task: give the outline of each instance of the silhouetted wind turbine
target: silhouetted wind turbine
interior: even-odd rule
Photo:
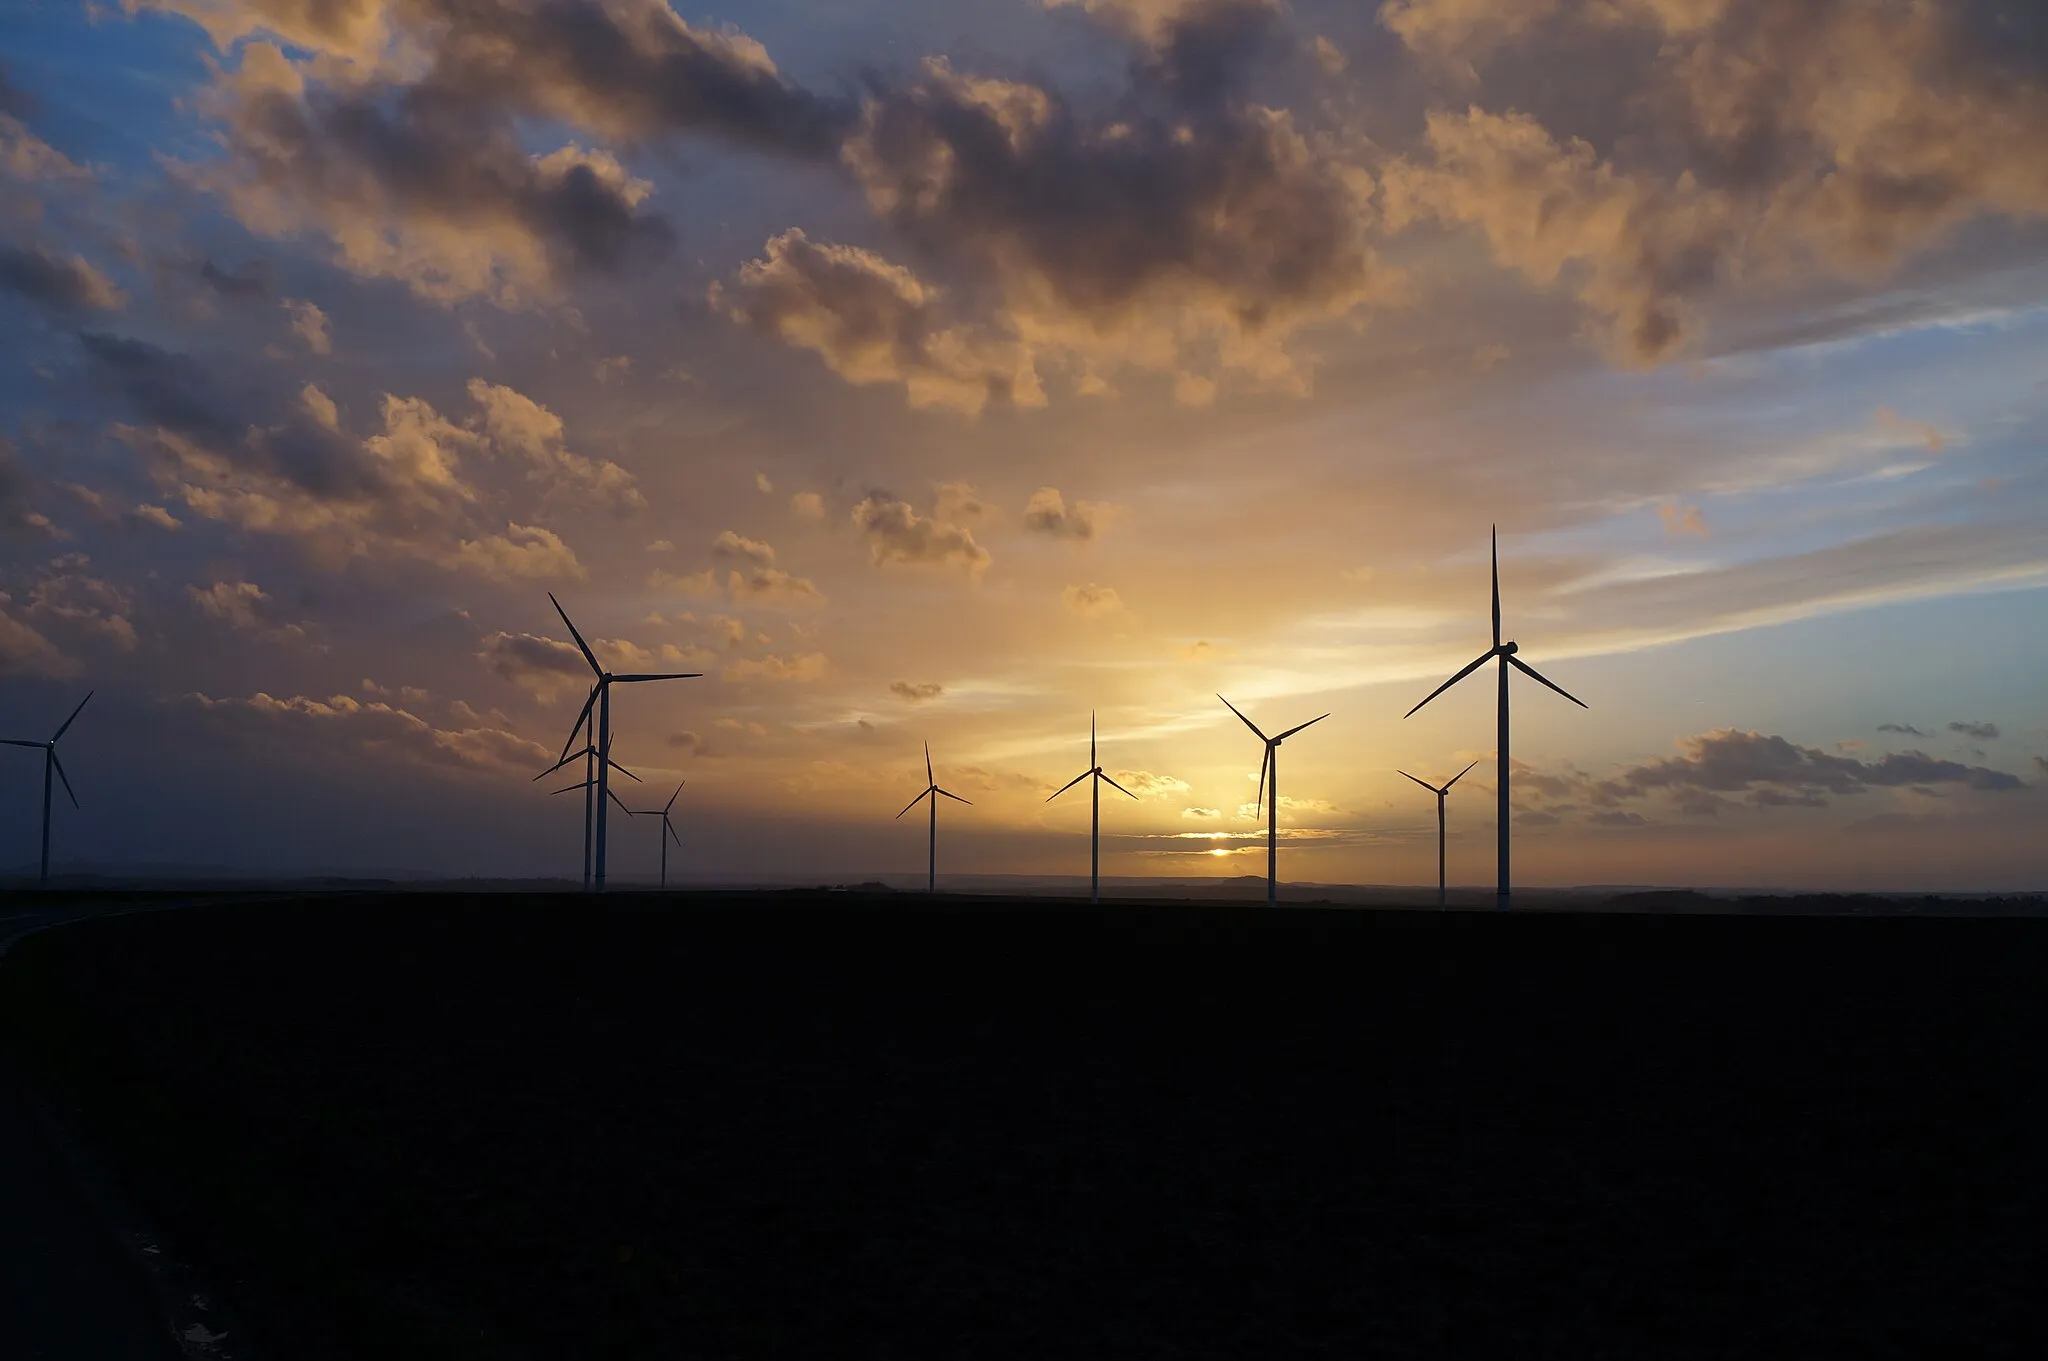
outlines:
[[[1476,765],[1475,760],[1440,788],[1432,785],[1404,771],[1398,772],[1435,794],[1437,799],[1437,815],[1439,830],[1439,908],[1443,909],[1446,905],[1445,842],[1445,802],[1451,787]]]
[[[685,782],[680,782],[669,800],[661,810],[627,810],[630,815],[657,815],[662,819],[663,833],[661,840],[661,872],[660,885],[665,888],[666,881],[666,853],[669,840],[673,838],[679,849],[682,843],[672,824],[671,810]]]
[[[598,738],[596,745],[596,790],[593,887],[602,892],[606,881],[607,807],[605,796],[609,792],[608,771],[611,765],[610,688],[613,683],[632,683],[701,677],[702,673],[655,673],[613,674],[603,668],[556,598],[550,593],[551,600],[597,679],[564,747],[563,756],[567,759],[580,727],[584,725],[594,704],[597,708]]]
[[[928,787],[895,816],[899,819],[914,807],[916,803],[930,797],[930,818],[928,876],[928,892],[935,893],[936,873],[936,818],[937,796],[947,797],[971,806],[971,802],[937,786],[933,772],[927,741],[925,748],[928,778]]]
[[[1260,774],[1260,802],[1266,802],[1269,812],[1268,847],[1268,905],[1277,904],[1277,750],[1285,739],[1328,717],[1328,713],[1269,738],[1231,703],[1219,694],[1217,698],[1226,704],[1265,745]]]
[[[554,765],[533,778],[536,783],[579,757],[584,760],[586,780],[581,784],[567,788],[582,788],[586,791],[583,828],[583,887],[587,890],[591,886],[592,863],[592,840],[594,817],[594,800],[597,787],[594,763],[597,754],[595,746],[589,744],[591,725],[587,717],[583,726],[586,743],[584,747],[566,755]],[[640,777],[612,760],[610,768],[638,782]],[[567,792],[560,790],[551,793]]]
[[[93,691],[87,695],[47,742],[19,739],[0,739],[0,744],[41,749],[45,756],[42,811],[40,883],[44,886],[48,884],[51,820],[52,792],[51,777],[53,772],[62,783],[75,808],[80,807],[56,752],[56,744],[92,697]]]
[[[1507,910],[1510,897],[1510,838],[1509,747],[1510,741],[1508,668],[1512,666],[1582,708],[1589,707],[1519,659],[1517,643],[1501,641],[1501,615],[1498,573],[1497,526],[1494,527],[1492,556],[1492,611],[1493,647],[1450,678],[1404,716],[1411,715],[1491,659],[1499,658],[1497,717],[1497,752],[1498,774],[1497,801],[1497,909]]]
[[[1096,747],[1095,715],[1091,713],[1090,759],[1091,767],[1047,798],[1048,803],[1084,780],[1091,780],[1091,902],[1099,903],[1099,792],[1101,783],[1107,783],[1136,800],[1136,796],[1108,777],[1097,762]]]

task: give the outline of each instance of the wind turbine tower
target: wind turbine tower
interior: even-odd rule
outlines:
[[[1439,836],[1439,910],[1446,908],[1446,855],[1445,832],[1446,823],[1445,804],[1450,788],[1476,765],[1476,760],[1441,787],[1434,786],[1404,771],[1398,772],[1436,795]]]
[[[1328,713],[1269,738],[1247,717],[1219,693],[1218,697],[1265,744],[1260,773],[1260,788],[1259,801],[1266,805],[1268,812],[1268,906],[1277,905],[1277,751],[1284,740],[1328,717]]]
[[[1542,675],[1518,657],[1518,644],[1501,640],[1501,614],[1498,572],[1497,526],[1494,527],[1492,555],[1492,648],[1459,671],[1408,712],[1407,718],[1490,660],[1498,658],[1497,739],[1497,909],[1506,911],[1510,905],[1510,770],[1509,671],[1510,665],[1582,708],[1589,707]]]
[[[596,747],[590,743],[592,722],[587,714],[582,728],[586,743],[583,748],[565,755],[555,764],[534,778],[536,782],[559,770],[569,762],[581,758],[584,762],[585,782],[550,793],[565,792],[569,789],[580,788],[585,791],[583,828],[583,888],[587,891],[591,887],[592,864],[592,838],[594,827],[594,802],[598,784],[595,774]],[[638,782],[640,777],[612,760],[609,768]]]
[[[928,780],[927,788],[895,816],[899,819],[919,802],[927,798],[931,798],[928,867],[928,893],[935,893],[936,877],[936,817],[937,797],[942,796],[971,806],[971,802],[937,786],[932,768],[928,742],[925,746]]]
[[[680,850],[682,843],[673,826],[671,815],[672,808],[686,782],[680,782],[669,800],[661,810],[627,810],[630,815],[658,815],[662,821],[660,886],[665,889],[666,877],[667,846],[672,838]]]
[[[90,690],[87,695],[47,742],[21,739],[0,739],[0,744],[41,749],[45,756],[44,765],[41,835],[40,885],[47,887],[49,876],[52,797],[52,773],[61,781],[76,810],[79,804],[57,755],[56,745],[94,694]]]
[[[1091,712],[1090,768],[1047,798],[1048,803],[1084,780],[1091,780],[1091,902],[1099,904],[1099,800],[1101,783],[1107,783],[1135,800],[1136,796],[1106,775],[1097,760],[1095,718]]]
[[[596,781],[593,888],[602,893],[606,880],[607,825],[611,736],[610,716],[611,686],[615,683],[635,683],[701,677],[702,673],[651,673],[615,674],[604,669],[557,599],[550,593],[550,599],[597,679],[572,729],[563,753],[565,761],[578,735],[596,706],[598,736],[594,761]]]

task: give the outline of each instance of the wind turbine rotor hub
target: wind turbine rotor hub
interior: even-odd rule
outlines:
[[[1518,644],[1512,641],[1501,644],[1498,650],[1501,655],[1512,655],[1518,652]]]

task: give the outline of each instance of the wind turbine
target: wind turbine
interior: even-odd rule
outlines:
[[[1135,800],[1136,796],[1108,777],[1097,762],[1096,745],[1095,714],[1091,713],[1090,761],[1091,767],[1047,798],[1048,803],[1084,780],[1091,780],[1091,902],[1099,903],[1099,802],[1100,784],[1107,783]]]
[[[935,893],[936,873],[936,818],[937,796],[947,797],[971,806],[971,802],[937,786],[933,772],[927,741],[925,748],[928,778],[928,787],[895,816],[899,819],[919,802],[930,796],[930,843],[928,869],[928,892]]]
[[[1475,760],[1440,788],[1432,785],[1404,771],[1398,772],[1435,794],[1437,799],[1437,814],[1439,830],[1439,909],[1446,907],[1445,845],[1445,802],[1451,787],[1476,765]]]
[[[592,868],[592,837],[594,817],[594,798],[597,787],[594,763],[597,753],[595,747],[589,743],[591,725],[587,717],[583,726],[586,743],[584,747],[566,755],[554,765],[533,778],[536,783],[579,757],[585,761],[585,782],[568,788],[585,788],[583,831],[583,888],[590,889]],[[640,777],[612,760],[609,767],[638,782]],[[567,792],[558,789],[550,793]]]
[[[597,679],[564,747],[563,758],[568,759],[579,729],[585,725],[594,704],[597,709],[597,739],[594,762],[596,782],[593,885],[596,891],[603,892],[606,878],[608,772],[611,766],[610,690],[613,683],[632,683],[701,677],[702,673],[653,673],[613,674],[603,668],[556,598],[550,592],[549,596]]]
[[[75,808],[80,807],[56,752],[56,744],[92,697],[93,691],[87,695],[47,742],[19,739],[0,739],[0,744],[41,749],[45,756],[43,784],[40,883],[43,887],[48,885],[52,795],[51,775],[53,771],[62,783]]]
[[[679,782],[675,792],[661,810],[627,810],[630,815],[659,815],[664,829],[661,841],[661,885],[665,890],[667,847],[670,839],[674,839],[675,843],[680,848],[682,844],[673,826],[670,813],[675,802],[686,782]]]
[[[1501,616],[1498,571],[1497,530],[1494,526],[1492,554],[1492,609],[1493,647],[1451,677],[1403,717],[1411,715],[1491,659],[1498,658],[1497,744],[1498,781],[1497,786],[1497,909],[1507,910],[1510,898],[1510,776],[1509,669],[1510,665],[1582,708],[1589,707],[1519,659],[1517,643],[1501,641]]]
[[[1266,804],[1269,814],[1268,841],[1268,906],[1277,905],[1277,750],[1286,739],[1329,716],[1328,713],[1269,738],[1247,717],[1219,693],[1218,697],[1265,745],[1260,774],[1260,801]]]

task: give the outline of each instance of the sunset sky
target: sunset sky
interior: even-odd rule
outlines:
[[[618,668],[704,671],[704,678],[620,690],[613,715],[629,804],[657,808],[677,783],[686,872],[826,878],[923,869],[922,742],[966,807],[941,809],[941,872],[1086,874],[1086,791],[1043,799],[1084,768],[1093,709],[1107,771],[1143,798],[1104,802],[1106,875],[1262,874],[1256,745],[1215,694],[1273,730],[1333,712],[1281,753],[1284,879],[1420,885],[1435,877],[1434,782],[1481,758],[1450,798],[1452,883],[1493,881],[1491,672],[1403,720],[1404,711],[1487,646],[1487,535],[1498,523],[1506,637],[1589,710],[1516,680],[1516,882],[1991,890],[2048,888],[2048,21],[2036,5],[1923,0],[850,0],[669,7],[657,0],[144,0],[75,6],[4,0],[0,26],[0,736],[45,739],[90,687],[97,695],[59,750],[84,808],[56,813],[58,866],[575,875],[579,808],[529,782],[560,751],[588,683],[548,591]],[[34,865],[41,772],[34,751],[0,750],[0,870]],[[659,824],[617,820],[613,877],[653,874]]]

